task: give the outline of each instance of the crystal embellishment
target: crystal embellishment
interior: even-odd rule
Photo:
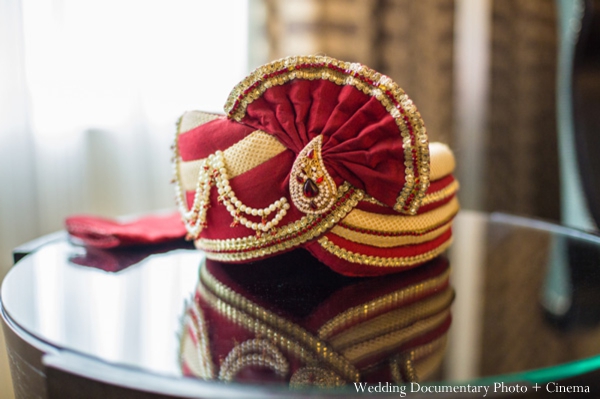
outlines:
[[[337,191],[337,187],[334,181],[327,171],[323,162],[321,151],[322,137],[320,134],[310,141],[299,153],[292,167],[289,186],[292,200],[295,206],[304,213],[309,214],[321,214],[326,212],[331,208],[335,201]]]

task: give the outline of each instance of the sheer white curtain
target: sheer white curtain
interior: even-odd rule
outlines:
[[[247,72],[248,5],[246,0],[209,1],[189,0],[152,1],[132,0],[0,0],[0,278],[10,265],[10,251],[14,246],[38,236],[60,229],[66,215],[83,212],[106,216],[137,213],[174,206],[173,191],[171,186],[170,149],[178,116],[188,109],[221,110],[229,91]]]

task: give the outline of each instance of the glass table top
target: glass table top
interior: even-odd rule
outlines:
[[[337,275],[301,250],[251,265],[228,265],[204,260],[203,254],[184,242],[144,248],[104,250],[83,247],[62,239],[47,244],[18,262],[3,281],[0,299],[8,318],[30,335],[55,347],[87,356],[106,364],[174,378],[189,377],[254,384],[338,386],[357,379],[370,382],[376,381],[469,384],[555,381],[600,367],[600,237],[546,223],[503,215],[461,211],[453,225],[454,243],[446,255],[412,270],[385,277],[355,278]]]

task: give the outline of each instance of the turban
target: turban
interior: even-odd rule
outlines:
[[[429,143],[424,123],[414,104],[402,89],[388,77],[360,64],[345,62],[322,56],[288,57],[259,67],[233,89],[225,105],[225,115],[193,111],[185,113],[179,121],[174,149],[174,167],[178,204],[188,235],[208,258],[222,262],[247,263],[302,247],[335,271],[347,275],[378,275],[396,272],[424,263],[442,253],[451,243],[451,220],[459,209],[455,194],[459,185],[453,177],[454,158],[449,148],[441,143]]]

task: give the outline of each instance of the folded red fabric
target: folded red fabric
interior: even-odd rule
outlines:
[[[85,215],[78,215],[67,218],[65,224],[70,235],[81,240],[87,245],[100,248],[110,248],[139,245],[157,244],[183,238],[186,234],[186,230],[182,222],[179,213],[172,213],[164,216],[147,216],[127,222],[122,222],[110,219]]]

